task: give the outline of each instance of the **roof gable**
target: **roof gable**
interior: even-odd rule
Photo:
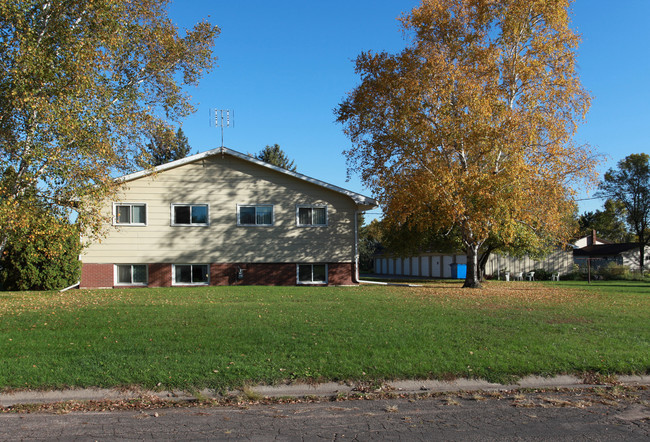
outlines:
[[[126,182],[131,181],[158,173],[217,155],[229,155],[240,159],[275,171],[327,189],[350,197],[362,210],[369,210],[378,206],[377,200],[323,181],[267,163],[249,155],[241,153],[225,147],[220,147],[211,150],[190,156],[158,166],[116,178],[116,180]]]

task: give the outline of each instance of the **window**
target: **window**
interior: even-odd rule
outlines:
[[[298,284],[326,284],[328,279],[327,276],[327,264],[299,264],[297,267],[297,272]]]
[[[327,226],[327,206],[298,205],[297,208],[297,226]]]
[[[274,221],[273,205],[238,205],[237,221],[237,225],[264,226],[272,226]]]
[[[119,285],[123,284],[126,285],[148,285],[147,265],[142,264],[134,265],[128,265],[121,264],[115,266],[115,282]]]
[[[181,265],[173,265],[173,284],[209,285],[209,265],[203,264],[183,264]]]
[[[209,208],[207,204],[172,204],[172,225],[177,226],[205,226],[209,225]]]
[[[146,204],[140,203],[116,203],[114,206],[114,219],[116,225],[139,225],[143,226],[146,225]]]

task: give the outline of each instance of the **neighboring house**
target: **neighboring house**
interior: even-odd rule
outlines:
[[[150,287],[243,284],[272,285],[321,284],[353,284],[358,282],[357,213],[377,207],[375,200],[307,176],[280,168],[227,148],[219,148],[119,178],[125,185],[119,200],[106,202],[105,211],[112,221],[105,238],[90,245],[82,254],[81,288],[144,286]]]
[[[626,266],[631,270],[635,271],[639,269],[639,245],[636,243],[615,243],[597,237],[594,229],[591,234],[576,240],[573,255],[574,263],[578,265],[585,266],[589,263],[591,267],[596,268],[613,263]],[[645,267],[650,270],[650,248],[646,248]]]
[[[573,244],[574,248],[578,249],[582,249],[589,246],[595,245],[599,245],[612,244],[612,242],[604,239],[598,238],[594,229],[591,234],[577,239]]]
[[[613,263],[625,266],[634,271],[638,271],[640,266],[639,260],[640,254],[638,243],[620,243],[618,244],[600,244],[587,246],[583,248],[573,250],[574,262],[579,265],[587,265],[587,262],[593,268],[598,268]],[[650,253],[647,251],[645,255],[644,265],[646,269],[650,270]]]

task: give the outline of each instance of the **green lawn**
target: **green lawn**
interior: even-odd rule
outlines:
[[[619,282],[604,283],[564,282],[559,283],[491,282],[482,290],[460,290],[460,283],[438,282],[420,288],[369,286],[340,288],[304,287],[217,287],[21,293],[0,292],[0,389],[19,388],[104,387],[138,385],[148,388],[220,388],[298,380],[303,381],[473,377],[499,381],[522,375],[595,372],[609,374],[650,373],[650,284]]]

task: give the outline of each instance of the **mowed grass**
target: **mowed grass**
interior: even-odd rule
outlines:
[[[572,283],[490,282],[481,290],[460,289],[460,283],[440,282],[417,288],[385,286],[335,287],[216,287],[19,293],[0,293],[0,389],[20,388],[107,387],[138,385],[147,388],[228,388],[251,384],[296,381],[372,381],[396,379],[473,377],[499,382],[530,374],[545,375],[592,372],[607,374],[649,373],[650,363],[650,285],[646,283]]]

